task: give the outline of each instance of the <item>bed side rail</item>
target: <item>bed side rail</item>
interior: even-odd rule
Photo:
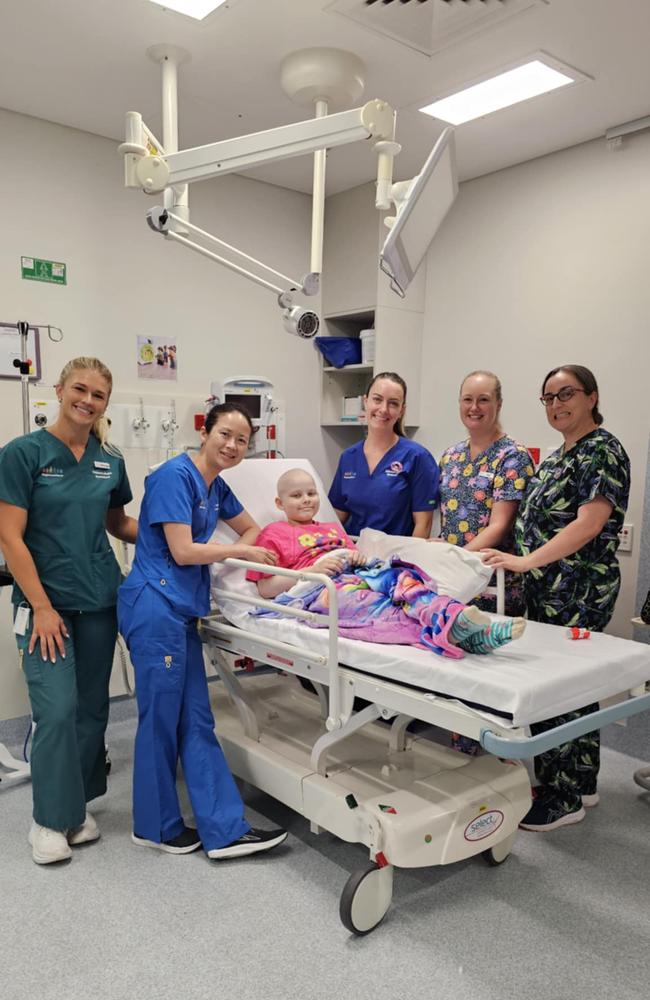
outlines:
[[[283,648],[295,650],[305,661],[327,666],[329,681],[329,712],[326,724],[328,731],[340,729],[347,720],[342,713],[341,681],[338,656],[338,593],[332,580],[325,574],[274,567],[234,558],[224,559],[224,565],[285,576],[291,579],[293,584],[303,581],[311,581],[326,587],[328,595],[329,615],[323,615],[278,604],[260,597],[253,597],[217,588],[213,589],[213,593],[216,597],[243,604],[269,609],[287,616],[307,621],[316,621],[320,624],[326,623],[328,627],[328,651],[327,658],[305,646],[282,643]]]
[[[532,757],[621,719],[630,717],[640,712],[650,709],[650,691],[629,698],[624,701],[556,727],[536,736],[520,738],[505,738],[497,735],[488,728],[481,729],[480,742],[484,749],[497,756],[518,760]]]
[[[500,615],[505,615],[505,572],[502,567],[497,567],[490,581],[490,585],[484,590],[480,596],[496,596],[496,613]]]

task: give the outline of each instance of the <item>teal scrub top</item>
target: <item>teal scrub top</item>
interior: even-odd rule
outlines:
[[[9,442],[0,452],[0,500],[26,510],[28,514],[24,540],[34,560],[40,580],[53,606],[61,610],[93,611],[115,606],[121,573],[106,533],[105,522],[108,509],[125,506],[132,498],[123,458],[106,452],[92,433],[84,454],[78,462],[68,447],[44,428]],[[13,603],[26,601],[22,591],[14,584]]]

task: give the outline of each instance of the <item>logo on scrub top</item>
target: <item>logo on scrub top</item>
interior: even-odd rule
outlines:
[[[110,463],[96,460],[93,464],[93,474],[96,479],[112,479],[112,471]]]
[[[40,476],[47,478],[62,478],[64,474],[63,469],[57,467],[51,466],[47,466],[42,468],[40,472]]]
[[[386,475],[391,477],[395,477],[404,471],[404,467],[400,461],[394,461],[386,470]]]
[[[355,479],[357,474],[353,471],[345,471],[343,474],[343,478],[346,479]]]

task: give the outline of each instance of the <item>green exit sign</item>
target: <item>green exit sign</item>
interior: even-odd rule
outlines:
[[[24,279],[66,285],[66,264],[57,262],[22,256],[21,259],[21,277]]]

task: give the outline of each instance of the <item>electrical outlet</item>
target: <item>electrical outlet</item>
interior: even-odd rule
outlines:
[[[629,552],[632,550],[633,538],[633,524],[623,524],[623,525],[619,534],[619,551],[624,552]]]

